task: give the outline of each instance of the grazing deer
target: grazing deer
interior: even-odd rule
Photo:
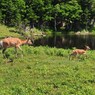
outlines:
[[[4,53],[5,52],[7,48],[12,47],[16,48],[15,49],[16,55],[17,57],[17,49],[20,49],[22,52],[23,54],[23,52],[20,46],[25,44],[32,45],[32,43],[30,39],[22,40],[18,38],[8,37],[9,38],[5,38],[0,41],[0,48],[4,49],[2,51],[3,55]]]
[[[73,50],[71,54],[69,56],[69,61],[72,55],[72,57],[77,57],[79,55],[86,55],[87,57],[86,52],[86,51],[90,49],[90,47],[89,46],[85,46],[85,49],[77,49]]]

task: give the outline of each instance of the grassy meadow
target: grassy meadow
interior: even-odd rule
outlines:
[[[0,53],[0,95],[95,95],[95,60],[94,56],[95,51],[88,51],[88,56],[90,56],[86,59],[81,58],[79,59],[69,60],[68,57],[68,51],[71,51],[69,50],[61,49],[45,47],[36,47],[22,46],[24,52],[24,56],[22,59],[20,51],[19,52],[18,58],[15,58],[14,50],[15,49],[11,48],[6,51],[6,55],[9,57],[6,59],[4,59]],[[11,59],[12,59],[12,63],[7,61]]]
[[[17,58],[15,57],[14,48],[8,48],[6,52],[5,51],[6,58],[3,58],[3,56],[0,49],[0,95],[95,95],[95,51],[93,50],[91,50],[87,52],[88,56],[86,59],[81,56],[80,59],[69,60],[68,56],[71,51],[70,49],[65,49],[59,48],[61,49],[55,48],[51,48],[47,46],[42,47],[42,46],[37,47],[24,45],[26,46],[22,46],[23,51],[24,55],[25,56],[21,57],[21,51],[18,51],[18,56]],[[1,35],[3,38],[7,32],[11,35],[11,33],[7,31],[6,33]],[[17,36],[20,34],[16,34]],[[1,29],[0,31],[1,33]]]

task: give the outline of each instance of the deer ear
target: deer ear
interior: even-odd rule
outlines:
[[[27,37],[28,42],[30,40],[32,39],[29,37]]]
[[[30,39],[27,37],[25,37],[25,39]]]

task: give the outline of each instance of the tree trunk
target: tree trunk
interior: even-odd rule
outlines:
[[[54,47],[56,44],[56,33],[57,29],[56,24],[56,16],[55,14],[54,25]]]

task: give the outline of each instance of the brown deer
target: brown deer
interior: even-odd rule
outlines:
[[[73,58],[78,56],[79,54],[79,56],[82,55],[86,55],[86,57],[87,57],[86,53],[88,49],[89,51],[90,47],[89,46],[85,46],[85,49],[77,49],[73,50],[71,54],[69,56],[69,61],[72,56]]]
[[[7,48],[14,47],[16,52],[16,57],[17,55],[17,49],[20,49],[22,52],[23,54],[23,52],[20,46],[25,44],[32,45],[33,44],[31,40],[29,38],[25,40],[20,40],[22,39],[11,37],[7,37],[9,38],[5,38],[0,41],[0,48],[4,49],[2,51],[3,55],[4,54]]]

